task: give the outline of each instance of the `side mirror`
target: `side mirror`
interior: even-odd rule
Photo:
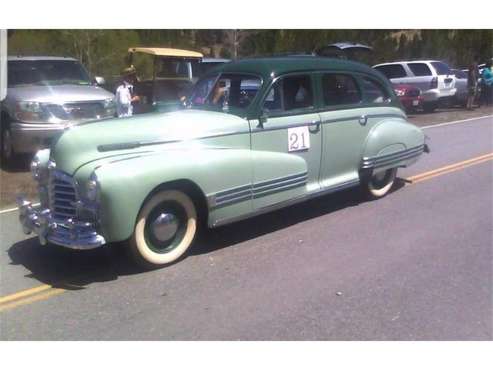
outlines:
[[[264,124],[267,122],[268,118],[268,112],[263,109],[262,108],[260,115],[258,119],[259,120],[258,127],[263,128]]]
[[[94,79],[96,83],[96,84],[100,86],[105,85],[106,82],[104,78],[99,76],[95,76]]]

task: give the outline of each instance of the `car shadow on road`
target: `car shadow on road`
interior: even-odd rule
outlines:
[[[93,283],[117,280],[120,276],[137,274],[145,271],[141,268],[136,266],[128,256],[124,244],[120,243],[111,244],[103,248],[86,251],[74,251],[53,245],[41,246],[36,238],[30,238],[16,243],[9,248],[8,253],[12,265],[21,265],[29,271],[26,277],[34,279],[42,283],[69,290],[83,289]],[[344,208],[357,206],[367,201],[356,188],[313,199],[273,212],[211,230],[205,230],[201,232],[190,252],[191,257],[210,253],[293,225],[304,221],[335,212]],[[404,180],[398,179],[391,192],[396,191],[405,185]]]
[[[192,255],[206,254],[236,244],[265,235],[320,216],[336,212],[341,209],[357,206],[369,200],[362,195],[360,190],[355,188],[319,197],[285,208],[232,224],[209,230],[201,236],[194,246],[190,253]],[[398,178],[390,192],[394,192],[405,186],[405,180]]]

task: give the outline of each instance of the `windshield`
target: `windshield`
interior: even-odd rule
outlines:
[[[92,83],[89,76],[83,67],[78,61],[70,60],[20,60],[18,61],[8,61],[8,86],[12,87],[20,85],[56,85],[65,84],[88,85]]]
[[[220,75],[214,75],[200,80],[195,86],[190,99],[191,107],[203,107],[205,106],[225,110],[232,108],[247,109],[254,99],[261,86],[261,79],[257,76],[238,74],[224,74]]]
[[[162,59],[158,61],[158,67],[156,71],[156,76],[159,78],[189,78],[189,67],[188,67],[190,63],[187,61],[175,59]]]

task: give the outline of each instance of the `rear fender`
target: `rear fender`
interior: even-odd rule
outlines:
[[[377,124],[371,129],[365,142],[360,169],[363,176],[371,175],[374,170],[384,171],[391,168],[406,167],[416,162],[424,150],[425,136],[421,129],[403,119],[387,119]]]

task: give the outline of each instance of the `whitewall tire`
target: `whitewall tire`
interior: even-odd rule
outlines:
[[[197,211],[191,198],[183,192],[176,190],[162,190],[154,195],[145,203],[138,216],[134,232],[130,241],[130,247],[137,262],[147,267],[157,267],[175,262],[184,255],[192,244],[197,230]]]
[[[369,197],[375,199],[380,198],[386,195],[390,190],[394,184],[397,172],[397,168],[392,168],[387,170],[381,171],[374,171],[371,177],[364,185],[363,183],[364,189]]]

